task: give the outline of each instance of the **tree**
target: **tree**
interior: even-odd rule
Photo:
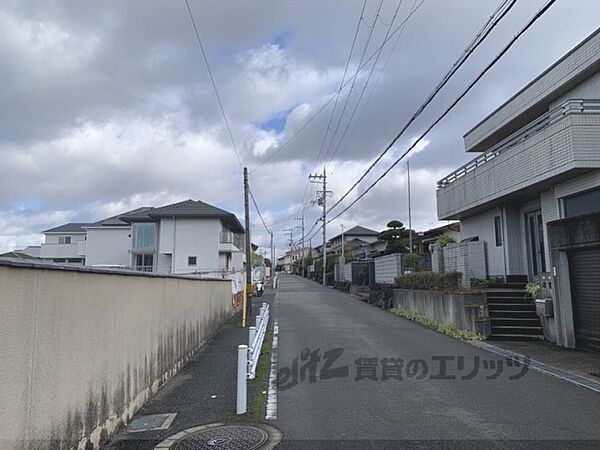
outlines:
[[[387,224],[388,229],[381,232],[378,237],[381,241],[386,241],[386,247],[385,252],[386,254],[399,253],[404,253],[409,251],[408,244],[409,246],[409,230],[406,229],[401,221],[393,220]]]

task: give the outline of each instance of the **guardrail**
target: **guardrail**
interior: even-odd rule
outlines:
[[[557,106],[520,129],[497,144],[492,147],[486,152],[478,156],[461,167],[437,182],[437,188],[441,189],[456,181],[471,171],[493,159],[505,151],[541,132],[551,125],[553,125],[567,116],[574,114],[600,114],[600,99],[592,99],[588,100],[578,99],[570,99]]]
[[[238,362],[237,385],[237,397],[236,414],[245,414],[247,409],[247,379],[255,379],[256,370],[268,324],[270,308],[268,304],[263,302],[259,314],[256,318],[255,326],[249,328],[248,345],[243,344],[238,346]]]

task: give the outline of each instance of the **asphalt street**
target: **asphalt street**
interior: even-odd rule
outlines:
[[[561,448],[600,448],[600,394],[526,368],[512,366],[496,354],[425,328],[361,301],[355,297],[295,276],[283,275],[280,280],[276,303],[276,318],[279,323],[279,373],[278,418],[275,423],[284,433],[284,447],[313,448],[323,447],[356,448],[380,448],[385,441],[395,448],[409,442],[419,444],[436,442],[452,448],[464,443],[491,444],[496,448],[528,447]]]

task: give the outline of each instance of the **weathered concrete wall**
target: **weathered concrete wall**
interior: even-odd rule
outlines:
[[[94,447],[123,422],[127,422],[137,409],[169,378],[179,369],[232,312],[231,281],[203,280],[169,277],[116,274],[29,267],[18,268],[0,265],[0,390],[1,403],[0,414],[0,449],[22,448],[55,449],[85,444],[88,437]]]
[[[462,329],[480,333],[489,336],[490,332],[484,321],[479,321],[480,307],[487,305],[484,293],[453,293],[425,290],[394,289],[392,305],[395,308],[410,310],[437,321],[455,326]]]

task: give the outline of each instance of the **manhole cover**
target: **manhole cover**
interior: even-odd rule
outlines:
[[[239,424],[224,424],[218,423],[187,429],[167,439],[159,444],[155,449],[184,450],[246,450],[273,449],[281,440],[281,433],[274,427],[264,424],[257,425]]]

